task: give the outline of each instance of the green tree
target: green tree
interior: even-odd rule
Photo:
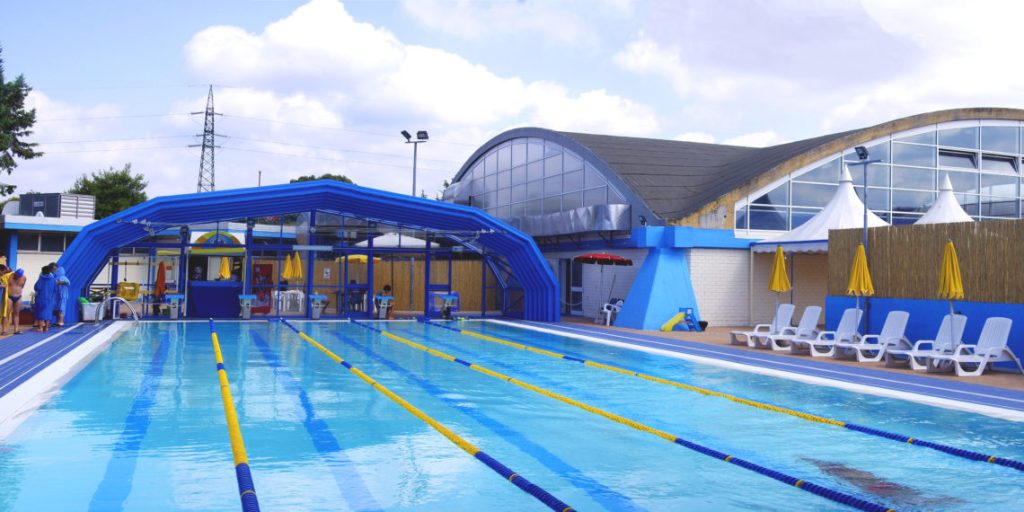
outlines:
[[[290,183],[302,182],[320,180],[333,180],[345,183],[354,184],[354,182],[345,175],[326,173],[318,177],[314,175],[301,176],[297,178],[290,180]]]
[[[100,219],[121,211],[140,203],[144,202],[148,199],[145,189],[148,184],[142,174],[133,175],[131,171],[131,163],[126,163],[122,169],[116,170],[111,166],[109,170],[94,172],[89,176],[82,174],[67,193],[92,195],[96,197],[96,218]]]
[[[44,154],[33,150],[37,144],[25,142],[24,138],[29,137],[32,133],[31,129],[35,122],[35,109],[25,110],[25,100],[31,89],[27,84],[22,75],[18,75],[14,81],[6,82],[3,71],[2,48],[0,48],[0,170],[10,174],[17,166],[16,158],[26,160],[35,158]],[[6,195],[12,193],[15,187],[11,185],[0,184],[0,195]]]

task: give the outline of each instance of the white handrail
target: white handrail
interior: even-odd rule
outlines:
[[[107,303],[109,302],[113,303],[119,301],[127,306],[132,315],[134,322],[140,322],[140,316],[132,304],[128,301],[121,297],[109,297],[102,302],[99,310],[98,318],[103,318],[105,315],[105,308]],[[112,308],[112,316],[114,311]]]

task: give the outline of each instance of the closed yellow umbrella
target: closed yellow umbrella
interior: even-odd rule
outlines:
[[[293,277],[293,267],[291,258],[291,254],[287,255],[283,263],[283,266],[281,274],[281,278],[284,280],[291,280]]]
[[[872,296],[875,292],[872,282],[867,263],[865,249],[863,244],[858,244],[852,266],[846,294],[859,297],[864,296]]]
[[[292,274],[295,279],[299,280],[303,280],[302,260],[298,251],[295,251],[292,263]]]
[[[779,293],[786,292],[792,288],[785,265],[785,255],[780,244],[777,247],[769,281],[769,290]]]
[[[940,298],[947,299],[949,303],[951,326],[954,328],[955,316],[953,300],[964,299],[964,290],[956,250],[952,241],[948,240],[945,246],[940,272],[938,294]],[[950,333],[951,341],[954,346],[960,341],[953,339],[953,332],[957,329],[951,328]]]
[[[364,254],[355,254],[342,257],[336,258],[336,262],[342,263],[346,261],[346,259],[349,263],[366,264],[368,261],[368,256]],[[381,258],[377,257],[372,258],[375,264],[381,261]]]
[[[219,277],[224,280],[230,279],[231,275],[231,268],[229,258],[225,256],[221,257],[219,272]]]

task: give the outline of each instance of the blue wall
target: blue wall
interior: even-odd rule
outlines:
[[[906,335],[911,341],[934,338],[943,316],[949,313],[949,302],[941,300],[899,299],[891,298],[870,298],[867,310],[869,333],[879,333],[889,311],[898,310],[906,311],[910,314]],[[1014,322],[1010,334],[1009,346],[1018,357],[1024,356],[1024,304],[1013,304],[954,301],[954,310],[968,317],[963,339],[965,343],[976,343],[983,325],[987,317],[1008,317]],[[855,298],[846,296],[827,296],[825,303],[826,308],[825,321],[826,329],[834,329],[837,325],[844,309],[854,307]]]

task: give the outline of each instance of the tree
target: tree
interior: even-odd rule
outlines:
[[[303,176],[290,180],[290,183],[302,182],[320,180],[333,180],[343,182],[343,183],[354,184],[354,182],[345,175],[326,173],[318,177],[314,175]]]
[[[448,179],[445,179],[439,190],[435,194],[434,199],[438,201],[442,201],[443,197],[444,191],[451,186],[451,184]]]
[[[142,174],[133,175],[131,171],[131,163],[126,163],[122,170],[116,170],[111,166],[109,170],[93,172],[91,176],[81,175],[67,193],[92,195],[96,197],[96,218],[100,219],[121,211],[140,203],[144,202],[148,199],[145,189],[148,184]]]
[[[3,73],[2,47],[0,48],[0,170],[10,174],[17,166],[16,158],[24,160],[36,158],[44,154],[34,150],[36,143],[28,143],[22,140],[32,134],[31,129],[35,122],[35,109],[25,111],[25,100],[31,89],[25,81],[23,75],[18,75],[13,82],[6,82]],[[7,195],[14,191],[14,185],[0,185],[0,195]]]

